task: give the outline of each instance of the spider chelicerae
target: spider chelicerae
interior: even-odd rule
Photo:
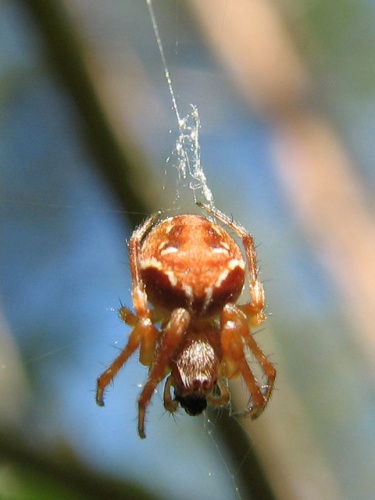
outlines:
[[[254,419],[262,413],[270,398],[274,385],[276,370],[255,341],[250,328],[260,326],[264,320],[264,290],[259,280],[254,240],[246,229],[212,206],[198,203],[200,207],[222,224],[221,226],[211,218],[192,214],[179,215],[156,222],[161,217],[159,213],[153,215],[134,231],[129,243],[130,263],[132,278],[132,298],[135,314],[125,307],[119,309],[120,318],[132,328],[127,344],[117,357],[97,380],[96,402],[103,407],[104,390],[132,354],[139,348],[141,363],[149,367],[148,378],[138,399],[138,434],[145,439],[145,412],[157,385],[167,376],[164,391],[164,405],[167,411],[174,412],[181,406],[190,415],[200,415],[206,408],[208,403],[216,407],[227,406],[231,399],[225,380],[242,376],[251,395],[249,405],[240,415]],[[246,350],[251,351],[261,368],[267,381],[260,387],[247,360]],[[242,305],[236,304],[244,287],[247,273],[251,301]],[[242,241],[245,258],[234,240],[225,228],[233,231]]]

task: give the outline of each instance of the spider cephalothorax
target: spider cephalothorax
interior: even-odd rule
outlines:
[[[264,292],[258,276],[254,243],[251,235],[242,227],[217,210],[207,205],[200,205],[241,238],[245,249],[246,261],[237,244],[224,228],[208,218],[191,214],[172,217],[155,224],[159,214],[152,216],[133,232],[129,247],[133,284],[132,295],[135,314],[125,307],[120,308],[120,317],[133,328],[125,348],[97,381],[97,404],[103,405],[103,391],[133,352],[140,346],[140,362],[150,367],[147,381],[138,400],[139,413],[138,430],[140,437],[145,437],[144,428],[145,411],[158,383],[168,375],[164,391],[164,407],[172,413],[181,405],[189,415],[197,415],[204,411],[208,403],[214,406],[223,406],[229,403],[230,395],[224,380],[242,375],[251,395],[250,405],[241,415],[255,418],[264,410],[273,389],[276,371],[256,343],[249,328],[263,323]],[[259,387],[246,359],[246,348],[251,351],[261,367],[267,380],[266,385]],[[236,305],[244,286],[247,263],[251,302],[243,305]]]

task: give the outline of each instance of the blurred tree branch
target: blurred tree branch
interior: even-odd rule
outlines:
[[[17,469],[30,472],[47,484],[52,483],[54,488],[58,489],[60,484],[63,491],[70,490],[81,497],[86,498],[94,498],[99,500],[133,498],[139,500],[157,499],[155,492],[149,493],[130,482],[116,480],[85,467],[69,454],[69,458],[53,455],[47,452],[43,454],[39,450],[34,450],[30,443],[20,437],[15,438],[13,434],[2,431],[0,435],[0,458],[15,465]]]

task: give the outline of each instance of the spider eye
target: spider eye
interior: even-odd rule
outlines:
[[[199,415],[205,410],[207,406],[207,402],[206,397],[202,396],[194,395],[195,394],[184,396],[180,396],[175,393],[175,400],[179,402],[181,406],[185,410],[188,415],[193,416]]]

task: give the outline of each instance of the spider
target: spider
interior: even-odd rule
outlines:
[[[173,414],[180,406],[190,415],[200,415],[209,403],[215,407],[227,406],[231,400],[226,381],[242,375],[251,397],[247,408],[239,415],[255,419],[263,412],[271,396],[277,371],[253,339],[250,328],[259,326],[264,320],[264,291],[259,279],[253,238],[241,225],[210,205],[198,203],[200,207],[219,221],[222,225],[204,216],[189,214],[175,216],[156,222],[161,213],[150,216],[133,234],[129,243],[130,263],[132,278],[132,298],[135,314],[125,307],[119,309],[120,318],[133,328],[126,346],[97,380],[96,403],[104,407],[104,390],[133,353],[140,348],[140,362],[149,367],[148,378],[138,399],[138,434],[145,439],[145,412],[158,384],[167,376],[164,391],[164,408]],[[251,351],[265,375],[266,385],[259,385],[246,359],[247,349]],[[236,304],[244,287],[247,266],[251,302],[241,305]],[[246,261],[237,244],[223,226],[233,231],[242,240]]]

